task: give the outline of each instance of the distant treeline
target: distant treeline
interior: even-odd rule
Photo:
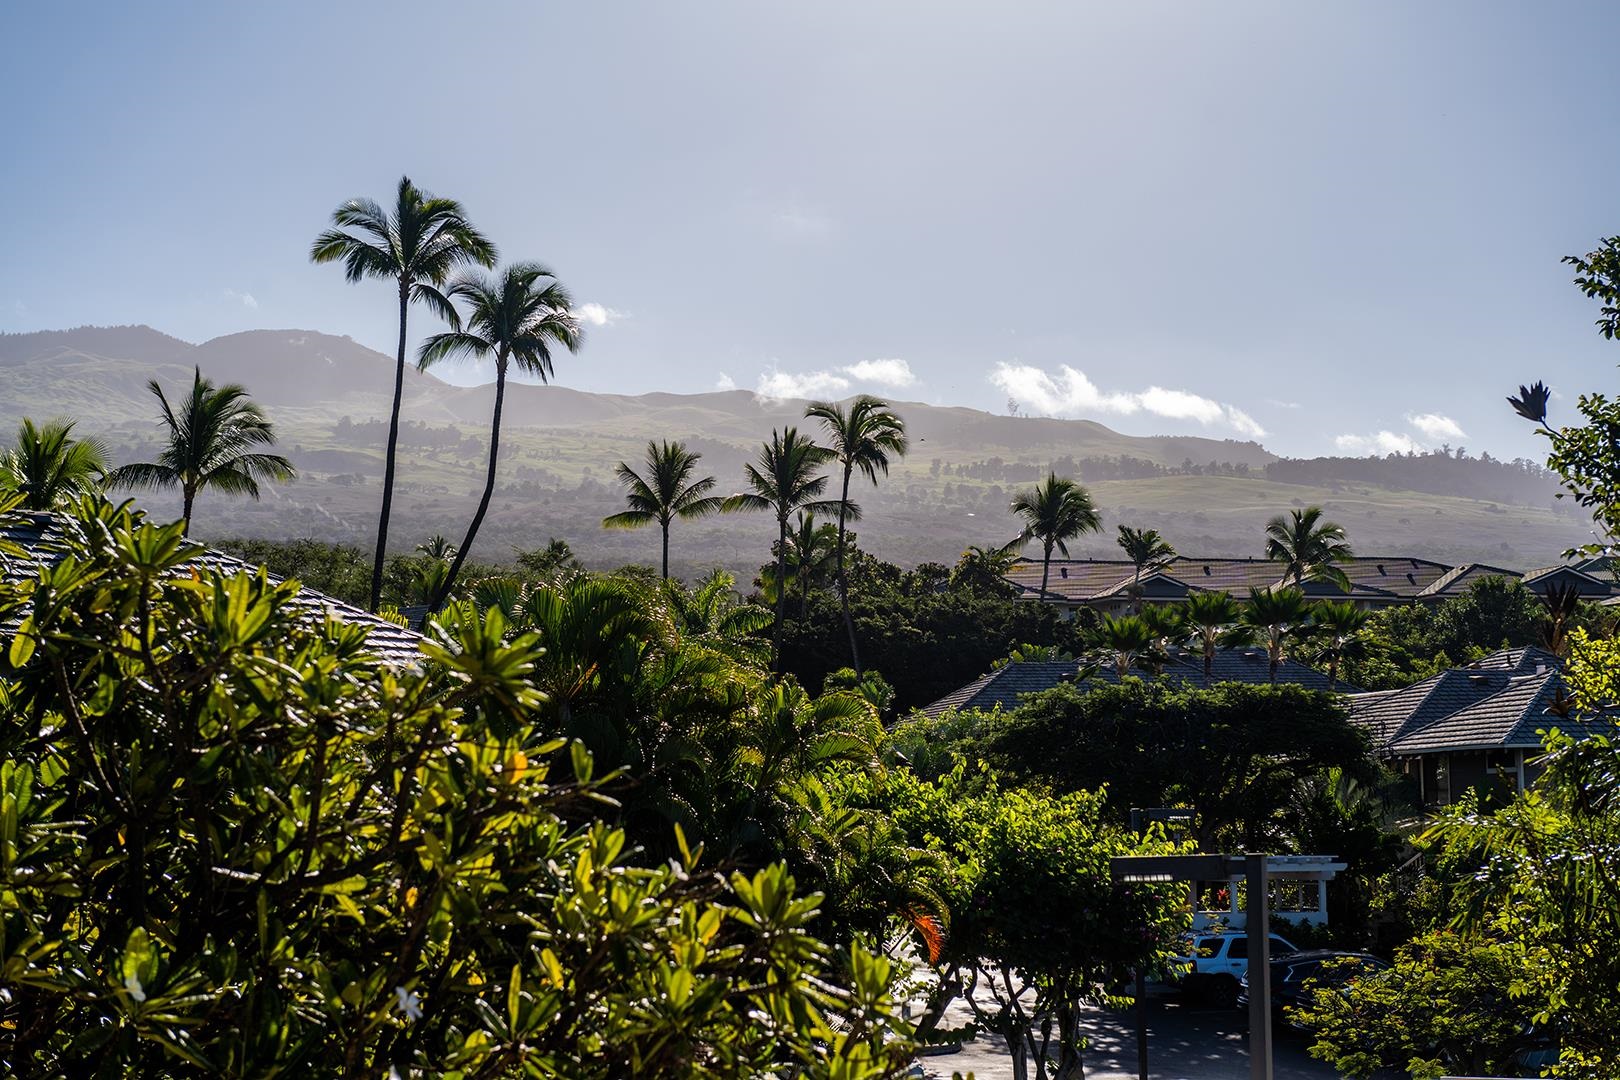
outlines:
[[[400,445],[438,449],[457,449],[472,454],[482,453],[485,442],[475,436],[465,435],[454,424],[438,427],[419,421],[406,420],[401,423],[399,431]],[[386,440],[388,423],[382,419],[354,422],[346,414],[333,426],[332,433],[335,438],[347,444],[378,445]]]
[[[1542,507],[1551,505],[1560,488],[1557,476],[1538,463],[1527,459],[1499,460],[1486,453],[1470,457],[1463,448],[1447,448],[1420,453],[1391,454],[1386,457],[1333,457],[1279,460],[1266,465],[1265,478],[1279,482],[1323,486],[1337,482],[1371,484],[1386,488]]]
[[[996,456],[984,461],[951,465],[935,460],[929,469],[932,475],[1005,483],[1029,483],[1043,478],[1049,470],[1063,476],[1076,477],[1085,482],[1140,479],[1179,475],[1214,475],[1243,477],[1260,476],[1260,471],[1245,463],[1214,461],[1200,464],[1186,458],[1179,466],[1167,466],[1157,462],[1127,455],[1087,457],[1079,459],[1067,455],[1047,463],[1025,462],[1008,462]]]
[[[1324,457],[1308,459],[1279,459],[1257,469],[1245,463],[1214,461],[1201,464],[1188,459],[1175,466],[1127,455],[1075,458],[1067,455],[1049,462],[1006,461],[998,457],[953,465],[934,459],[929,470],[932,475],[999,483],[1033,483],[1051,471],[1086,482],[1149,479],[1171,476],[1230,476],[1330,488],[1345,484],[1368,484],[1392,490],[1404,490],[1539,507],[1549,506],[1560,487],[1556,476],[1540,464],[1529,459],[1499,460],[1486,453],[1471,457],[1463,448],[1453,450],[1448,447],[1420,453],[1391,454],[1385,457]]]

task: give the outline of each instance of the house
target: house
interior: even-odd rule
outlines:
[[[1014,709],[1025,695],[1046,691],[1065,682],[1075,682],[1082,668],[1090,669],[1086,681],[1119,682],[1117,671],[1109,664],[1095,667],[1076,660],[1009,663],[986,674],[919,710],[924,715],[937,716],[949,710]],[[1263,648],[1241,647],[1218,649],[1212,667],[1212,682],[1269,683],[1269,657]],[[1203,657],[1200,651],[1173,648],[1162,677],[1197,686],[1203,685]],[[1279,666],[1276,681],[1317,690],[1333,689],[1327,674],[1286,658]],[[1357,689],[1340,683],[1337,690],[1349,691]]]
[[[1368,609],[1413,602],[1434,604],[1462,595],[1474,582],[1490,576],[1517,579],[1538,595],[1558,587],[1572,587],[1583,600],[1602,601],[1620,597],[1620,591],[1604,560],[1591,560],[1522,572],[1476,562],[1453,566],[1414,557],[1358,556],[1340,565],[1351,585],[1348,590],[1326,581],[1305,581],[1302,588],[1310,599],[1349,601]],[[1069,615],[1082,606],[1117,615],[1132,609],[1136,566],[1127,560],[1093,559],[1052,560],[1045,593],[1040,590],[1044,564],[1038,559],[1020,559],[1004,578],[1025,598],[1054,604]],[[1143,603],[1184,603],[1192,592],[1225,591],[1242,598],[1252,589],[1266,589],[1286,584],[1280,564],[1263,558],[1196,558],[1180,556],[1156,571],[1142,573],[1139,586]]]
[[[1568,715],[1568,690],[1560,674],[1561,662],[1555,655],[1533,647],[1499,651],[1463,667],[1450,669],[1402,689],[1352,694],[1347,697],[1350,719],[1369,733],[1380,756],[1416,781],[1424,807],[1442,807],[1455,801],[1467,789],[1509,795],[1522,791],[1538,776],[1544,731],[1555,728],[1577,739],[1616,732],[1616,717],[1609,715]]]
[[[368,631],[368,645],[383,661],[398,667],[412,666],[419,661],[420,634],[389,620],[304,587],[289,604],[302,615],[313,631],[330,616],[342,622],[365,627]],[[0,516],[0,540],[22,549],[21,556],[0,557],[0,580],[14,582],[32,577],[45,567],[53,565],[63,556],[61,528],[55,514],[50,513],[15,511]],[[227,573],[251,573],[259,571],[258,566],[206,548],[193,561],[198,564]],[[269,575],[272,581],[281,581],[274,575]]]

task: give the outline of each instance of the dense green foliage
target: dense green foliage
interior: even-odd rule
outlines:
[[[1332,696],[1288,685],[1270,686],[1224,683],[1207,690],[1167,682],[1129,678],[1119,685],[1063,686],[1032,696],[1011,713],[983,715],[970,731],[956,731],[952,749],[962,757],[982,761],[1005,778],[1038,783],[1063,792],[1106,788],[1115,819],[1124,820],[1132,806],[1184,806],[1196,812],[1198,837],[1208,850],[1260,850],[1280,846],[1295,825],[1294,795],[1305,778],[1336,768],[1371,782],[1378,775],[1364,733],[1350,724]],[[896,730],[896,746],[902,751],[952,732],[955,722],[918,719]]]
[[[850,778],[851,801],[876,806],[911,844],[937,852],[943,861],[939,887],[951,913],[949,932],[939,944],[944,987],[978,989],[966,998],[980,1025],[1003,1036],[1014,1055],[1014,1075],[1065,1078],[1082,1076],[1084,1004],[1118,1004],[1136,968],[1154,966],[1170,956],[1187,919],[1184,892],[1175,886],[1118,883],[1110,879],[1109,859],[1114,856],[1168,853],[1176,848],[1155,835],[1139,836],[1111,821],[1101,793],[1079,792],[1053,797],[1025,788],[1007,787],[959,768],[935,785],[904,770]]]
[[[612,809],[588,751],[553,737],[535,674],[548,659],[535,632],[510,632],[500,610],[454,606],[424,647],[420,668],[386,669],[367,650],[364,629],[330,622],[261,574],[223,576],[196,563],[178,524],[158,528],[104,502],[66,523],[65,559],[18,586],[0,587],[0,622],[12,624],[0,686],[0,986],[1,1055],[13,1075],[380,1076],[391,1069],[447,1076],[755,1076],[774,1067],[836,1077],[891,1076],[909,1054],[887,998],[889,962],[853,947],[840,959],[811,935],[819,898],[797,893],[782,867],[719,878],[682,850],[667,863],[639,859],[623,832],[598,817]]]
[[[849,559],[851,613],[866,668],[880,671],[896,691],[895,705],[901,713],[936,700],[987,670],[1019,644],[1056,645],[1076,651],[1088,617],[1065,623],[1052,607],[1012,599],[1003,584],[959,576],[953,587],[948,569],[930,563],[907,571],[851,548]],[[782,654],[785,668],[807,686],[820,686],[828,674],[848,664],[837,597],[828,591],[812,592],[801,617],[789,618],[784,628]]]
[[[1544,958],[1528,955],[1519,944],[1442,931],[1426,934],[1397,949],[1392,967],[1356,978],[1341,987],[1320,987],[1289,1018],[1313,1031],[1312,1055],[1332,1063],[1344,1076],[1365,1080],[1385,1069],[1405,1071],[1419,1080],[1447,1075],[1490,1076],[1519,1075],[1517,1056],[1536,1047],[1535,1018],[1543,1006],[1530,992],[1537,968]]]

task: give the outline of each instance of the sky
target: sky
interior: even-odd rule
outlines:
[[[1565,416],[1578,392],[1610,386],[1620,347],[1596,336],[1596,306],[1578,293],[1560,259],[1620,232],[1620,73],[1612,61],[1620,4],[1563,2],[1117,3],[759,2],[202,4],[148,3],[0,6],[0,92],[7,114],[0,180],[7,239],[0,265],[0,332],[142,322],[191,342],[255,327],[340,333],[392,354],[397,316],[387,283],[346,284],[338,267],[309,264],[308,244],[345,198],[388,198],[400,175],[461,202],[506,258],[540,260],[571,290],[588,333],[581,353],[556,362],[558,384],[625,393],[745,388],[776,396],[886,395],[896,399],[1095,419],[1124,432],[1258,439],[1280,454],[1378,453],[1451,444],[1506,457],[1540,456],[1541,444],[1502,400],[1522,381],[1547,379]],[[442,374],[473,383],[489,373],[466,367]],[[412,339],[439,328],[418,309]]]

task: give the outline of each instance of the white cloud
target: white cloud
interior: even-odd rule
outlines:
[[[736,383],[730,375],[724,372],[719,372],[716,384],[716,389],[720,391],[730,391],[736,389]]]
[[[1406,419],[1407,423],[1431,441],[1436,441],[1466,438],[1466,434],[1454,420],[1447,416],[1433,413],[1415,415],[1408,415]]]
[[[1056,375],[1038,367],[1001,362],[990,374],[989,380],[1026,410],[1036,413],[1059,416],[1101,412],[1128,415],[1143,412],[1171,419],[1194,420],[1205,425],[1222,425],[1246,436],[1258,438],[1265,435],[1264,429],[1246,411],[1187,391],[1154,386],[1139,392],[1104,392],[1082,372],[1067,365],[1060,366]]]
[[[1408,435],[1384,429],[1372,435],[1341,434],[1335,440],[1335,445],[1341,451],[1359,456],[1417,452],[1426,448]]]
[[[907,361],[900,358],[878,358],[859,362],[843,367],[842,371],[857,381],[873,383],[898,388],[908,387],[914,384],[917,380]]]
[[[792,373],[773,370],[761,374],[757,387],[758,396],[769,399],[816,398],[841,393],[850,387],[850,380],[832,371],[818,371],[803,373]]]
[[[899,358],[875,358],[835,368],[801,373],[784,372],[775,367],[761,374],[756,391],[763,398],[778,400],[789,398],[820,398],[841,395],[859,383],[895,388],[908,387],[916,383],[917,379],[908,362]]]
[[[1287,401],[1276,399],[1266,399],[1267,404],[1278,408],[1289,409],[1297,409],[1301,408],[1301,403],[1294,401]]]
[[[624,317],[624,313],[595,302],[589,302],[577,305],[573,309],[573,314],[580,323],[588,326],[601,327],[610,325]]]
[[[221,291],[226,299],[239,302],[248,309],[257,309],[259,304],[255,297],[248,293],[238,291],[230,288],[226,288]]]

